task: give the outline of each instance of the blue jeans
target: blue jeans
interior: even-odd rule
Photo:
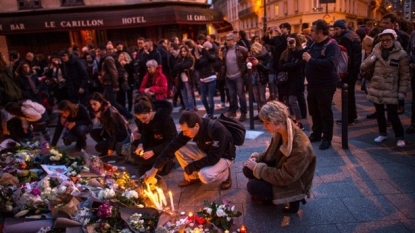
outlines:
[[[188,80],[190,81],[184,82],[182,83],[181,88],[181,93],[184,105],[186,110],[194,110],[194,106],[193,91],[192,87],[189,82],[192,80]]]
[[[258,114],[261,109],[266,103],[267,102],[266,97],[266,84],[262,84],[261,82],[258,82],[254,85],[252,85],[253,96],[257,104],[257,106]]]
[[[212,81],[207,83],[203,82],[200,83],[200,88],[202,100],[202,102],[206,110],[206,113],[213,116],[214,110],[214,95],[216,91],[216,80]]]
[[[238,108],[237,98],[239,98],[240,108],[241,114],[246,114],[247,112],[247,106],[245,93],[243,88],[244,84],[244,82],[243,78],[237,78],[234,80],[232,80],[228,78],[226,78],[226,85],[228,89],[229,92],[230,100],[229,112],[233,113],[237,113],[236,112]]]

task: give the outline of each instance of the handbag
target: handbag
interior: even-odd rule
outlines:
[[[180,77],[182,82],[188,82],[189,80],[189,76],[188,78],[187,72],[181,72]]]
[[[282,84],[286,83],[288,80],[288,74],[289,73],[285,72],[282,71],[278,73],[276,80],[277,84],[281,85]]]

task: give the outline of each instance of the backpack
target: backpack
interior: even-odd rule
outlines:
[[[336,71],[340,79],[343,79],[345,76],[347,72],[348,66],[348,56],[347,49],[343,46],[338,44],[340,51],[339,61],[335,68],[336,68]],[[335,42],[337,43],[335,39],[330,39],[323,47],[322,51],[321,52],[322,55],[325,56],[325,50],[328,45]]]
[[[208,132],[210,137],[212,137],[212,130],[214,121],[218,121],[224,125],[231,134],[233,139],[233,144],[237,146],[239,146],[243,145],[245,138],[246,130],[244,126],[239,122],[222,114],[215,120],[211,120],[209,121]]]

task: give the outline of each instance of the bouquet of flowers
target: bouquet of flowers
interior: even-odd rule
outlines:
[[[199,212],[196,214],[200,217],[202,217],[206,219],[216,226],[223,230],[229,230],[233,223],[233,218],[235,217],[239,217],[243,214],[239,211],[238,210],[235,214],[235,206],[231,206],[227,201],[223,200],[223,203],[219,205],[214,202],[210,203],[209,202],[205,200],[203,209]]]
[[[130,216],[129,221],[128,223],[131,229],[136,232],[153,232],[156,228],[158,220],[158,218],[153,216],[142,216],[144,215],[138,213],[134,213],[134,214]]]

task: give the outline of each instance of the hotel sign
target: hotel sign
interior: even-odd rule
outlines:
[[[207,9],[191,7],[182,7],[176,6],[174,7],[165,7],[142,9],[101,11],[70,13],[48,13],[32,15],[27,14],[19,16],[4,16],[4,14],[0,14],[0,34],[39,32],[61,31],[85,29],[100,29],[123,28],[145,26],[152,26],[172,24],[204,24],[224,21],[222,15],[217,11],[211,9]]]

